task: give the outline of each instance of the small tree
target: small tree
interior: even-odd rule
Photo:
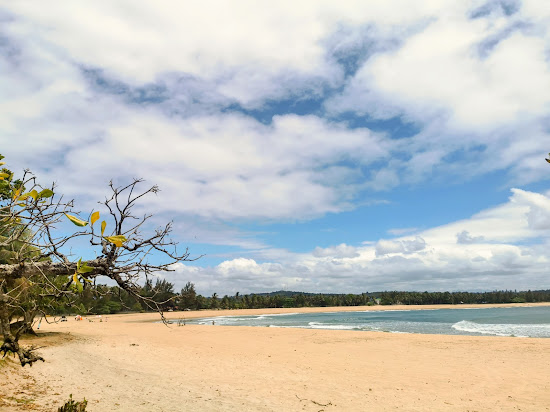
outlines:
[[[142,295],[139,281],[147,280],[157,272],[170,271],[174,263],[191,260],[187,249],[182,253],[178,252],[176,243],[169,238],[173,224],[169,223],[147,235],[141,234],[152,215],[136,216],[133,212],[134,206],[145,196],[159,192],[157,185],[140,191],[142,180],[137,179],[122,187],[116,187],[110,182],[110,196],[100,203],[107,212],[107,221],[103,220],[98,226],[94,224],[100,220],[100,211],[94,211],[83,221],[73,210],[73,203],[55,195],[55,187],[42,187],[28,170],[24,172],[22,179],[14,180],[11,170],[3,169],[0,176],[0,250],[9,251],[9,258],[0,263],[0,330],[3,340],[0,351],[5,356],[9,351],[17,355],[22,366],[43,360],[32,348],[24,348],[19,343],[19,339],[24,330],[29,328],[34,317],[39,313],[45,315],[63,300],[65,304],[70,306],[78,295],[88,288],[93,288],[97,278],[103,276],[112,280],[130,295],[148,307],[159,311],[163,320],[162,303],[153,296]],[[67,252],[75,240],[81,238],[88,239],[90,248],[95,250],[95,258],[87,261],[75,260]],[[79,228],[69,235],[57,234],[57,226],[67,218]],[[162,263],[154,263],[149,258],[152,252],[158,255],[154,262],[161,259]],[[23,319],[22,323],[11,323],[14,318]]]
[[[178,303],[181,308],[185,309],[196,308],[196,299],[197,293],[196,295],[195,285],[191,282],[187,282],[185,286],[181,289],[180,298]]]

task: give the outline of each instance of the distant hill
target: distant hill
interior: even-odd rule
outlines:
[[[334,293],[312,292],[304,292],[294,291],[281,290],[277,291],[269,292],[249,293],[249,295],[266,296],[274,296],[278,295],[287,297],[291,297],[302,294],[308,296],[320,295],[329,296],[340,296],[349,294],[347,293]],[[376,292],[370,292],[352,293],[355,295],[364,293],[368,296],[375,296],[379,295],[383,293],[388,293],[388,291],[378,291]],[[542,289],[538,290],[531,290],[531,292],[536,293],[550,293],[550,289]],[[495,292],[500,292],[498,291],[485,291],[477,292],[459,291],[463,292],[475,294],[479,294]],[[422,291],[398,291],[401,293],[427,293]],[[526,291],[518,292],[514,290],[514,293],[522,293]],[[443,292],[427,292],[429,293],[445,293]],[[449,293],[458,293],[456,292],[446,292]]]
[[[282,290],[277,291],[269,292],[254,293],[250,293],[250,295],[265,296],[276,296],[293,297],[297,295],[314,296],[318,295],[331,296],[337,296],[346,295],[346,293],[324,293],[304,292],[292,291]],[[381,292],[363,292],[368,296],[373,296]]]

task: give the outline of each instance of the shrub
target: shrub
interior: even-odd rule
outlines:
[[[87,400],[85,399],[82,401],[74,401],[72,398],[72,394],[70,394],[70,398],[63,406],[58,408],[58,412],[85,412],[86,410],[87,404]]]

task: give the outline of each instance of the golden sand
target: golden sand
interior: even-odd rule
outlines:
[[[400,334],[368,332],[205,325],[167,326],[151,321],[159,319],[158,314],[107,315],[107,321],[76,321],[71,317],[68,322],[42,325],[40,332],[43,337],[31,343],[46,346],[39,351],[47,361],[23,370],[9,366],[0,369],[0,379],[7,381],[0,390],[0,410],[11,411],[29,410],[52,411],[72,394],[75,399],[89,399],[88,411],[391,411],[550,411],[550,339]],[[168,318],[295,312],[384,309],[379,307],[323,308],[167,313]]]

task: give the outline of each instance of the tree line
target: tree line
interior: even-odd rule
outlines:
[[[550,290],[522,291],[505,290],[485,292],[419,292],[397,291],[369,292],[358,294],[330,294],[281,291],[269,293],[224,295],[220,297],[216,292],[209,296],[198,294],[193,283],[189,281],[179,292],[175,292],[173,284],[164,279],[157,279],[154,284],[150,279],[141,287],[140,295],[147,297],[156,303],[163,311],[182,310],[286,308],[315,307],[389,305],[401,304],[405,305],[466,304],[526,303],[535,302],[550,302]],[[151,305],[138,301],[124,290],[116,286],[97,285],[95,290],[87,289],[78,296],[77,300],[66,306],[60,305],[55,309],[55,314],[79,313],[83,315],[112,314],[124,312],[142,312],[151,310]]]

